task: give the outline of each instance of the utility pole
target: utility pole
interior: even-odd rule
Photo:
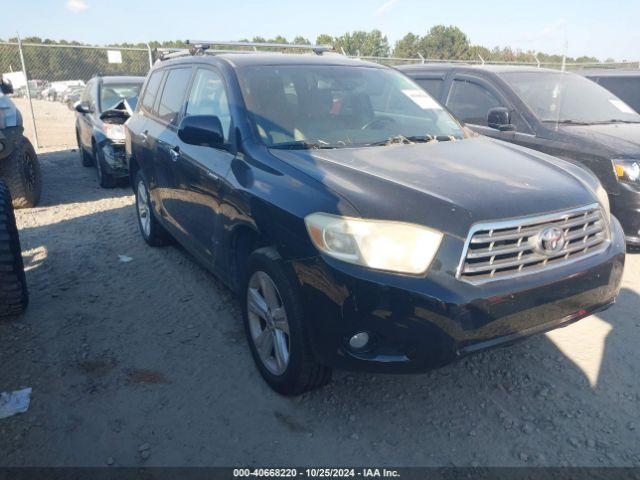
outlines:
[[[19,34],[17,31],[17,36],[20,58],[22,66],[23,73],[25,78],[27,99],[28,99],[30,111],[34,133],[34,139],[36,144],[36,148],[40,149],[40,142],[39,142],[37,129],[33,107],[29,84],[29,79],[26,67],[21,39]]]

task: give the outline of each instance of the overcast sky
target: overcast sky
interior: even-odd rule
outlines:
[[[388,36],[391,44],[408,32],[423,34],[434,24],[457,25],[468,35],[473,43],[491,47],[498,45],[561,54],[566,37],[569,56],[591,55],[603,59],[611,57],[617,60],[640,60],[640,1],[636,0],[540,0],[534,1],[478,0],[281,0],[262,1],[254,0],[221,1],[201,0],[47,0],[7,1],[7,6],[1,8],[0,39],[14,36],[17,29],[21,35],[73,40],[95,44],[177,39],[230,40],[256,36],[270,37],[281,34],[290,39],[297,35],[303,35],[313,41],[320,32],[338,35],[347,31],[379,29]]]

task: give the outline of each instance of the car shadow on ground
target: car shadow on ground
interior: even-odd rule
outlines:
[[[97,182],[95,167],[83,167],[77,149],[71,149],[52,152],[39,153],[38,156],[43,174],[43,186],[41,200],[37,208],[101,200],[108,198],[116,198],[132,194],[131,189],[126,179],[121,180],[117,187],[112,189],[101,189]],[[92,188],[88,188],[86,177],[88,171],[95,180]],[[75,168],[68,168],[70,164]]]

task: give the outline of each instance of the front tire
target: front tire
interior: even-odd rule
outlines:
[[[105,162],[101,153],[96,144],[93,144],[92,153],[93,151],[93,157],[95,161],[97,179],[100,186],[102,188],[108,189],[116,187],[116,178],[107,171],[105,166]]]
[[[151,246],[156,247],[162,246],[168,244],[170,239],[169,235],[162,225],[161,226],[154,214],[147,182],[140,170],[136,173],[135,184],[135,195],[137,219],[141,234],[146,243]]]
[[[281,394],[291,396],[301,394],[319,387],[329,382],[331,377],[331,369],[318,364],[312,354],[307,334],[302,305],[296,288],[287,275],[277,252],[271,248],[263,248],[255,251],[249,258],[247,275],[243,292],[243,318],[247,337],[254,360],[262,376],[272,389]]]
[[[80,132],[76,131],[76,136],[78,147],[79,154],[82,166],[85,167],[89,167],[93,166],[94,162],[90,155],[87,154],[81,142],[79,133]]]
[[[6,186],[0,180],[0,318],[11,317],[21,314],[25,309],[28,303],[28,292],[17,228],[13,211],[10,192]]]

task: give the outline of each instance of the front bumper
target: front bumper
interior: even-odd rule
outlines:
[[[100,148],[102,156],[104,160],[104,165],[111,176],[119,178],[123,178],[128,176],[128,166],[126,159],[125,144],[122,142],[115,142],[106,138],[97,146]]]
[[[455,279],[455,270],[462,248],[462,240],[446,237],[438,255],[427,276],[422,278],[378,272],[340,262],[325,257],[293,261],[291,266],[302,293],[311,345],[317,360],[324,365],[345,369],[395,373],[422,371],[443,365],[472,352],[514,342],[525,337],[565,325],[610,306],[618,294],[624,267],[625,253],[624,235],[618,220],[611,218],[611,243],[604,252],[557,268],[513,279],[474,285]],[[367,350],[353,351],[347,344],[353,333],[367,331],[372,339]]]
[[[610,195],[611,209],[612,213],[617,217],[622,225],[627,244],[634,246],[640,246],[640,191],[628,184],[620,183],[619,193],[616,195]]]

